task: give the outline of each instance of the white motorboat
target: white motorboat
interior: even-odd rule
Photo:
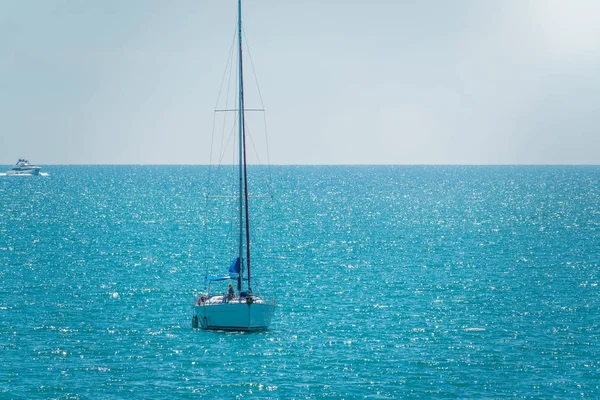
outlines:
[[[40,175],[41,168],[40,166],[32,165],[28,160],[24,159],[19,159],[15,165],[9,170],[6,173],[7,176],[35,176]]]

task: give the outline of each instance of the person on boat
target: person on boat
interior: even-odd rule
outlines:
[[[235,296],[235,291],[233,285],[230,283],[229,282],[228,289],[227,300],[228,302],[234,298]]]

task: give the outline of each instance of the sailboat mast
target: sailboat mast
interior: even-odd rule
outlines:
[[[239,54],[239,141],[240,153],[239,157],[240,171],[240,232],[239,255],[241,263],[240,273],[238,279],[238,291],[240,291],[242,286],[243,258],[243,244],[244,228],[243,223],[245,215],[246,260],[247,270],[248,289],[251,290],[250,269],[250,230],[249,211],[248,196],[247,173],[246,142],[245,132],[244,111],[243,71],[242,43],[241,0],[238,0],[238,32]]]
[[[239,132],[238,136],[239,160],[238,164],[239,186],[239,243],[238,255],[240,262],[240,272],[238,276],[238,292],[241,291],[243,275],[243,235],[244,231],[243,218],[244,205],[243,198],[243,130],[244,123],[243,106],[243,80],[242,57],[242,49],[241,10],[241,0],[238,0],[238,41],[239,45],[238,62],[239,66],[238,73],[239,77],[238,120],[238,128]]]
[[[250,214],[248,210],[248,174],[246,170],[247,163],[246,150],[246,124],[244,120],[244,70],[242,66],[242,0],[238,0],[240,25],[238,29],[238,37],[240,44],[240,92],[242,119],[242,143],[244,150],[244,206],[246,213],[246,265],[248,268],[248,290],[252,290],[252,286],[250,284]]]

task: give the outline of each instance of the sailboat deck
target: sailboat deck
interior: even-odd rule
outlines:
[[[198,306],[211,306],[220,305],[235,304],[246,303],[246,297],[235,296],[234,298],[228,300],[227,295],[215,295],[217,296],[204,297],[200,297],[196,299],[195,304]],[[254,296],[253,301],[254,304],[267,304],[261,297]]]

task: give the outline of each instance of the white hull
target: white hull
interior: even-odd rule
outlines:
[[[232,300],[228,303],[220,302],[216,302],[211,300],[194,306],[194,319],[197,319],[197,326],[203,329],[218,330],[251,331],[265,330],[269,327],[275,308],[275,301],[269,302],[265,302],[259,298],[255,298],[253,304],[247,304],[244,299],[240,300],[236,299]]]
[[[18,170],[10,170],[6,172],[7,177],[8,176],[35,176],[40,175],[40,171],[41,167],[36,169]]]

